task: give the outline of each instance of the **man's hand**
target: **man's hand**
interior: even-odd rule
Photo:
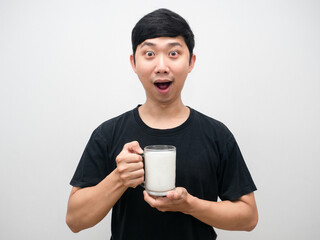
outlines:
[[[144,198],[147,203],[152,207],[158,209],[158,210],[163,212],[167,211],[178,212],[176,211],[182,212],[186,214],[188,214],[188,209],[190,209],[190,205],[189,201],[192,196],[188,193],[186,189],[181,187],[177,187],[177,188],[171,191],[167,192],[167,193],[166,197],[158,197],[149,195],[145,190],[144,193]]]
[[[241,230],[250,231],[254,229],[258,220],[258,213],[253,192],[246,195],[244,195],[235,201],[228,201],[228,200],[217,202],[209,201],[200,199],[189,194],[185,188],[177,187],[176,189],[167,193],[166,197],[158,197],[149,195],[146,191],[143,192],[145,201],[152,207],[157,209],[162,212],[169,211],[175,212],[177,211],[188,214],[209,225],[220,229],[229,230]]]
[[[123,185],[127,187],[131,187],[134,188],[140,184],[144,181],[144,172],[142,158],[139,154],[140,154],[144,153],[137,141],[133,141],[124,145],[123,149],[119,154],[116,159],[117,167],[117,171],[119,175],[119,177]]]
[[[83,188],[73,187],[72,191],[69,198],[68,209],[66,219],[68,225],[73,232],[78,232],[82,230],[93,226],[99,222],[105,217],[115,204],[121,197],[128,187],[135,187],[144,181],[144,174],[142,158],[139,154],[143,154],[143,150],[140,147],[138,142],[134,141],[124,145],[123,149],[116,158],[117,168],[115,169],[99,183],[95,186]]]

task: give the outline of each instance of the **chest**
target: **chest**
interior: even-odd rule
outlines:
[[[132,128],[127,130],[126,133],[116,138],[121,140],[115,142],[117,143],[113,148],[114,150],[111,158],[115,159],[122,149],[124,144],[131,141],[138,141],[142,149],[146,146],[151,145],[157,145],[161,144],[168,145],[172,145],[176,147],[176,186],[185,188],[193,195],[203,199],[216,200],[218,195],[218,188],[219,184],[218,181],[220,157],[220,152],[219,147],[216,143],[214,138],[192,131],[186,131],[180,134],[156,135],[145,134]]]

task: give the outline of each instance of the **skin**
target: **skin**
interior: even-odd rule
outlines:
[[[192,71],[195,63],[196,57],[194,54],[189,62],[189,51],[182,37],[173,38],[165,37],[159,37],[161,38],[148,39],[137,47],[135,58],[135,62],[132,54],[130,57],[131,64],[134,71],[138,76],[146,92],[146,101],[139,109],[140,116],[144,122],[152,128],[165,129],[172,128],[178,126],[188,118],[189,114],[189,109],[183,103],[181,97],[181,92],[188,74]],[[172,82],[167,92],[160,92],[154,83],[166,81]]]
[[[167,36],[146,40],[137,47],[135,56],[131,55],[130,60],[133,69],[142,83],[146,93],[146,102],[138,109],[141,118],[149,127],[160,129],[167,129],[179,126],[189,117],[190,111],[182,102],[181,94],[186,78],[193,69],[196,59],[194,54],[190,61],[188,49],[182,37],[171,38]],[[105,217],[126,190],[130,187],[134,188],[144,181],[144,173],[142,159],[140,155],[143,151],[138,142],[134,141],[126,144],[116,159],[117,168],[97,185],[93,187],[83,188],[73,187],[69,199],[66,221],[72,232],[77,232],[95,225]],[[241,230],[250,231],[256,227],[258,216],[254,193],[247,194],[234,201],[228,201],[214,202],[203,200],[189,194],[185,188],[179,187],[167,193],[166,197],[154,197],[144,191],[144,199],[150,206],[163,212],[167,211],[180,212],[191,215],[200,220],[214,227],[227,230]],[[171,82],[167,89],[159,89],[155,83]]]
[[[113,171],[103,180],[98,184],[96,186],[84,188],[73,187],[69,198],[66,218],[66,222],[70,229],[75,233],[87,228],[89,228],[95,225],[103,219],[108,213],[126,190],[130,187],[134,188],[144,181],[144,174],[142,158],[139,154],[143,152],[138,143],[135,141],[125,144],[122,150],[116,159],[117,168]]]

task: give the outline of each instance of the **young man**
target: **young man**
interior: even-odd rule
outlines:
[[[126,239],[184,239],[217,239],[213,227],[230,230],[251,230],[256,226],[258,217],[254,194],[256,188],[232,134],[223,124],[184,105],[181,98],[181,92],[187,76],[193,69],[196,58],[193,53],[194,36],[187,22],[180,16],[166,9],[159,9],[143,17],[136,25],[132,32],[133,53],[130,57],[132,67],[140,80],[146,92],[146,102],[132,110],[101,124],[93,133],[87,145],[71,182],[73,186],[69,200],[66,222],[72,231],[77,232],[95,225],[112,210],[112,240]],[[176,146],[177,151],[176,168],[176,189],[167,193],[166,197],[151,197],[140,185],[144,180],[144,172],[141,154],[145,145],[165,144]],[[218,197],[222,200],[217,202]]]

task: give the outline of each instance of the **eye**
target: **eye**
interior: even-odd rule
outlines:
[[[152,51],[148,51],[144,54],[148,57],[153,57],[155,55]]]
[[[178,56],[178,52],[176,51],[171,51],[169,54],[169,56],[173,57],[177,57]]]

